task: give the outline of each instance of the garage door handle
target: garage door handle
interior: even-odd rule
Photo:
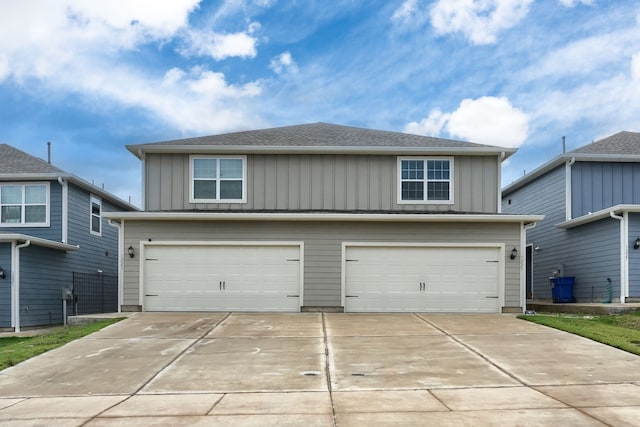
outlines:
[[[358,298],[359,296],[346,295],[345,298]]]
[[[145,296],[158,296],[158,294],[145,294]]]
[[[286,295],[287,298],[299,298],[299,295]]]
[[[500,297],[496,296],[487,296],[485,298],[493,299],[497,299]]]

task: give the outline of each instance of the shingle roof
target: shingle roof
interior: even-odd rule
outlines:
[[[491,146],[460,141],[396,132],[377,130],[330,124],[316,123],[247,131],[191,138],[137,145],[134,147],[183,146],[209,146],[213,145],[230,146],[290,147],[372,147],[461,148],[469,148],[473,147],[486,148]],[[135,146],[128,146],[130,149]]]
[[[622,131],[613,135],[571,151],[570,153],[590,154],[611,155],[640,155],[640,133],[634,132]]]
[[[506,186],[502,189],[503,197],[521,188],[530,182],[545,174],[568,161],[572,160],[590,162],[635,162],[640,163],[640,133],[626,131],[622,131],[613,135],[580,147],[574,150],[559,155],[529,173]]]
[[[28,154],[9,145],[5,144],[0,144],[0,174],[59,174],[65,174],[62,170],[41,159]]]
[[[100,188],[41,159],[26,153],[7,144],[0,144],[0,180],[7,181],[42,179],[54,179],[62,177],[91,192],[109,200],[124,208],[132,210],[139,210],[135,206]]]

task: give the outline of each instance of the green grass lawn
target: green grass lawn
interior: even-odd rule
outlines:
[[[0,371],[6,368],[17,364],[25,360],[61,346],[76,339],[87,335],[119,321],[124,318],[114,318],[81,325],[71,325],[62,327],[46,334],[29,337],[8,337],[0,338]]]
[[[640,355],[640,313],[630,313],[628,314],[597,316],[557,315],[535,314],[537,315],[522,315],[518,317],[532,322],[569,332],[639,355]]]

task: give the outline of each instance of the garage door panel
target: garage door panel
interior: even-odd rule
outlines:
[[[148,311],[299,311],[300,301],[300,247],[292,245],[283,246],[267,245],[263,246],[249,245],[216,245],[190,246],[186,245],[148,246],[145,252],[144,299],[144,308]]]
[[[382,311],[463,312],[497,312],[499,308],[498,290],[500,249],[496,247],[455,247],[347,246],[345,252],[346,259],[352,261],[346,263],[345,280],[345,311]]]

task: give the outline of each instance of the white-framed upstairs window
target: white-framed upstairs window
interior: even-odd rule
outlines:
[[[398,174],[397,199],[398,204],[453,204],[453,173],[454,163],[452,157],[399,157],[397,165]]]
[[[98,197],[90,194],[90,234],[101,236],[102,228],[102,200]]]
[[[190,203],[246,203],[246,156],[209,156],[199,155],[190,157]]]
[[[0,184],[0,227],[45,227],[49,226],[49,182],[41,183],[12,183]]]

